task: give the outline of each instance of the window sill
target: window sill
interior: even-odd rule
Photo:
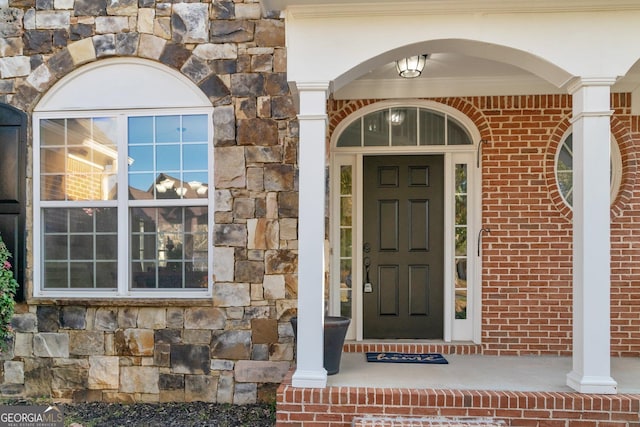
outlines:
[[[201,298],[188,297],[184,298],[168,297],[163,297],[151,298],[142,296],[138,297],[98,297],[94,298],[86,297],[63,297],[59,296],[51,297],[46,296],[30,297],[26,300],[27,305],[49,305],[70,306],[74,305],[103,307],[101,306],[120,306],[151,307],[170,306],[175,307],[186,306],[190,307],[199,306],[211,307],[213,304],[212,296],[208,295]]]

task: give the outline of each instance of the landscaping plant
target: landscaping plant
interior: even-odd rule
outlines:
[[[6,350],[12,337],[11,320],[14,313],[15,301],[15,295],[18,285],[11,270],[12,266],[9,260],[12,256],[5,244],[0,234],[0,352]]]

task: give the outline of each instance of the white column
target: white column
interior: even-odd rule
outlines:
[[[292,378],[292,386],[297,387],[325,388],[327,381],[327,372],[323,366],[324,282],[325,196],[325,153],[327,118],[326,109],[328,82],[312,82],[310,83],[296,83],[299,94],[299,202],[298,246],[298,308],[297,341],[297,366]]]
[[[616,394],[617,384],[610,374],[610,117],[612,113],[610,106],[610,87],[616,79],[597,79],[581,79],[570,85],[569,90],[573,97],[573,310],[573,369],[567,376],[567,385],[582,393]]]

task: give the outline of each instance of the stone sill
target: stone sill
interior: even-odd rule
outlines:
[[[109,306],[120,306],[151,307],[209,307],[213,306],[213,300],[211,296],[204,298],[145,298],[141,297],[137,298],[62,298],[58,297],[54,298],[46,297],[29,298],[21,304],[32,305],[47,305],[70,306],[94,306],[98,307]]]

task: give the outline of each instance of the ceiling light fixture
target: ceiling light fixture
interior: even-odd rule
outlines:
[[[420,76],[425,66],[428,54],[413,56],[401,59],[396,61],[396,69],[399,75],[404,78],[414,78]]]

